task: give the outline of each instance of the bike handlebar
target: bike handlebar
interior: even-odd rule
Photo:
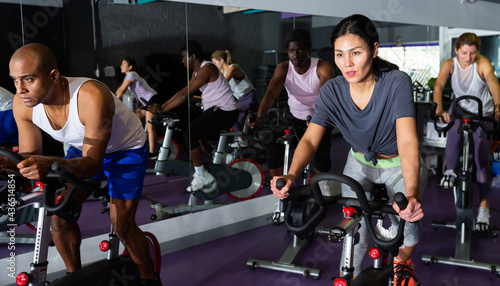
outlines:
[[[327,211],[327,206],[318,184],[321,179],[317,180],[325,173],[321,173],[316,175],[312,178],[311,185],[312,194],[314,198],[314,201],[318,208],[304,224],[300,226],[294,226],[291,215],[288,215],[291,213],[293,206],[293,200],[298,196],[303,195],[299,192],[305,190],[302,188],[293,188],[289,190],[290,194],[289,198],[291,202],[288,203],[284,222],[286,227],[292,232],[297,235],[301,237],[307,237],[316,227],[325,218]],[[279,178],[276,182],[277,188],[281,189],[286,183],[283,178]]]
[[[345,175],[341,174],[324,172],[316,175],[312,178],[311,185],[311,189],[313,197],[318,209],[304,225],[300,226],[293,226],[291,218],[288,214],[285,220],[285,224],[292,232],[305,233],[310,233],[319,224],[326,214],[327,209],[325,201],[318,184],[322,180],[335,181],[348,185],[356,194],[358,200],[349,198],[344,202],[358,202],[361,209],[366,223],[365,224],[373,241],[380,247],[390,251],[396,257],[400,245],[403,244],[405,220],[400,218],[397,235],[393,239],[386,241],[379,239],[375,233],[374,227],[371,222],[374,213],[374,209],[368,200],[362,186],[355,180]],[[394,200],[402,211],[407,207],[408,202],[403,193],[395,193]],[[397,214],[391,207],[389,212],[387,204],[382,205],[386,207],[377,207],[376,210],[393,214]],[[277,187],[285,181],[281,178],[276,181]],[[293,189],[291,189],[290,198],[293,201]],[[287,209],[291,209],[292,205],[290,203]],[[283,182],[279,182],[281,179]]]
[[[47,210],[52,213],[56,213],[61,210],[65,208],[67,204],[69,204],[70,200],[77,189],[82,190],[95,190],[99,188],[101,183],[99,180],[91,178],[82,178],[78,177],[72,173],[64,166],[57,162],[53,162],[51,166],[52,172],[65,181],[71,184],[71,188],[66,198],[62,202],[58,204],[56,194],[58,188],[51,185],[49,180],[49,187],[46,186],[44,189],[44,194],[43,198],[44,206]]]
[[[25,158],[19,154],[9,150],[2,147],[0,147],[0,156],[2,156],[7,158],[17,163],[18,163],[24,160]]]
[[[44,188],[43,199],[44,205],[47,210],[52,213],[56,212],[64,208],[69,202],[71,197],[74,193],[75,189],[87,190],[98,189],[100,186],[100,181],[95,179],[80,178],[72,173],[65,167],[57,162],[54,162],[51,166],[51,170],[58,177],[71,184],[72,187],[68,195],[68,197],[59,204],[56,204],[56,192],[59,188],[60,184],[60,180],[52,180],[58,178],[49,175],[41,181],[45,184]],[[0,156],[4,156],[17,163],[22,162],[25,158],[18,154],[4,148],[0,148]]]
[[[456,120],[470,119],[477,120],[482,129],[488,134],[500,134],[500,124],[497,124],[495,128],[490,128],[485,125],[483,121],[495,122],[494,118],[488,117],[483,116],[483,106],[481,101],[477,96],[464,95],[466,96],[461,96],[454,99],[451,104],[452,110],[450,117],[451,120],[444,127],[440,127],[437,123],[438,123],[438,116],[434,116],[434,126],[439,135],[442,133],[446,134],[451,128],[454,124]],[[478,106],[478,114],[468,113],[461,115],[456,114],[458,103],[463,100],[472,100],[476,102]],[[437,107],[437,103],[432,103],[432,110],[434,114]]]

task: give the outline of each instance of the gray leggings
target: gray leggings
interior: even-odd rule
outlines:
[[[373,188],[374,184],[385,184],[388,194],[392,205],[395,192],[405,193],[405,187],[401,167],[397,167],[382,169],[371,167],[358,160],[349,152],[343,174],[349,176],[359,182],[369,197],[370,190]],[[354,276],[359,275],[363,268],[363,261],[369,246],[370,238],[363,218],[360,223],[359,233],[360,237],[359,243],[354,248],[353,266],[355,267]],[[411,223],[406,222],[405,226],[403,247],[410,247],[418,244],[421,234],[421,222]],[[420,159],[420,180],[419,184],[420,194],[422,196],[427,183],[428,175],[424,162]],[[355,192],[351,188],[342,183],[342,196],[347,197],[356,197]],[[395,225],[399,222],[399,217],[393,215],[389,215],[392,224]],[[345,250],[342,254],[342,263],[344,260]]]

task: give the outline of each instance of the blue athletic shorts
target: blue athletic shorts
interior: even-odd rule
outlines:
[[[94,178],[101,180],[104,174],[107,178],[109,194],[113,199],[128,200],[141,198],[145,174],[148,162],[147,149],[147,143],[142,148],[120,151],[105,155],[102,169],[98,175]],[[65,159],[77,158],[82,157],[82,152],[76,148],[73,147],[69,147]]]

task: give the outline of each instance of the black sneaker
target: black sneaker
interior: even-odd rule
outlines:
[[[158,153],[156,152],[154,153],[148,153],[148,159],[151,160],[157,160],[158,158]]]
[[[148,279],[140,279],[140,284],[138,285],[145,286],[162,286],[162,283],[160,278],[158,274],[156,272],[155,274],[157,278],[156,280]]]

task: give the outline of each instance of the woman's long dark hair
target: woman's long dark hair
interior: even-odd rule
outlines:
[[[372,52],[373,52],[375,48],[374,44],[379,42],[379,35],[374,24],[370,19],[363,15],[358,14],[354,14],[342,20],[333,30],[331,36],[331,44],[334,50],[335,50],[334,44],[337,38],[349,34],[356,35],[362,38],[367,44]],[[373,60],[373,70],[376,80],[378,80],[382,72],[387,72],[393,70],[399,70],[398,66],[382,59],[377,56]]]
[[[139,68],[135,59],[128,57],[126,57],[122,59],[127,62],[129,66],[133,66],[132,67],[131,71],[133,71],[137,73],[138,75],[142,77],[142,72],[140,68]]]

